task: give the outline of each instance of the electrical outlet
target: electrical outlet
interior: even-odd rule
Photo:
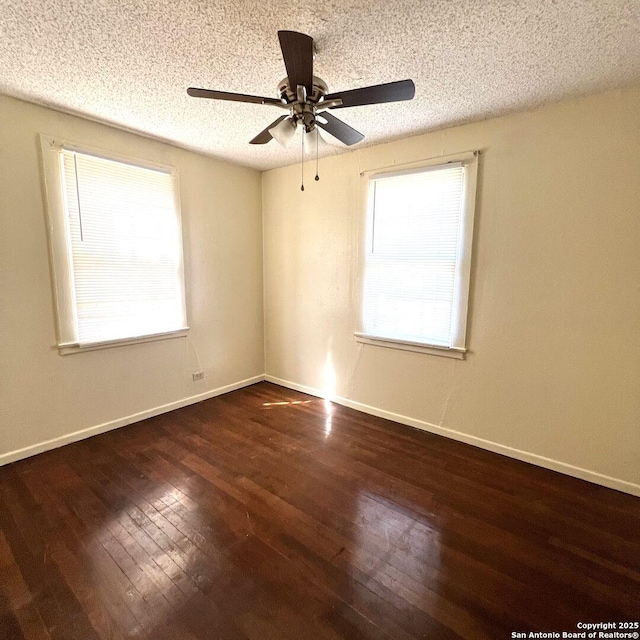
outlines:
[[[193,381],[195,381],[202,380],[204,377],[204,372],[200,371],[192,373],[192,377]]]

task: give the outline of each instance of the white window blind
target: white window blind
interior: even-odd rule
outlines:
[[[62,196],[65,216],[73,307],[70,318],[62,318],[62,333],[80,346],[167,333],[186,328],[182,254],[181,228],[173,175],[169,172],[132,165],[61,148],[59,155]]]
[[[463,163],[452,163],[402,174],[389,174],[371,178],[369,188],[369,218],[366,255],[363,306],[364,335],[403,342],[463,349],[464,330],[460,331],[460,322],[466,322],[461,307],[466,311],[466,299],[462,302],[460,285],[465,255],[465,173],[467,169]]]

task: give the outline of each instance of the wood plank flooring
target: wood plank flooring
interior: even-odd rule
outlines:
[[[511,638],[514,631],[576,631],[577,622],[640,621],[640,499],[367,415],[267,383],[262,383],[0,468],[0,639],[79,640],[136,638],[190,640],[486,639]]]

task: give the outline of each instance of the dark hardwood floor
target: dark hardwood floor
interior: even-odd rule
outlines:
[[[254,386],[0,468],[0,639],[148,639],[298,640],[451,638],[488,639],[511,638],[514,631],[576,631],[578,622],[640,621],[640,499],[334,405],[265,382]]]

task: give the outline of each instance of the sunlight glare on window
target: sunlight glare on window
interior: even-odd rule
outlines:
[[[64,149],[62,153],[65,202],[70,235],[77,322],[77,343],[84,344],[170,332],[186,326],[182,272],[181,232],[177,215],[172,175],[166,172],[127,164]]]
[[[443,346],[452,346],[452,325],[459,251],[460,230],[462,225],[465,168],[459,164],[373,179],[370,184],[370,216],[367,241],[363,313],[365,333],[375,336]]]

